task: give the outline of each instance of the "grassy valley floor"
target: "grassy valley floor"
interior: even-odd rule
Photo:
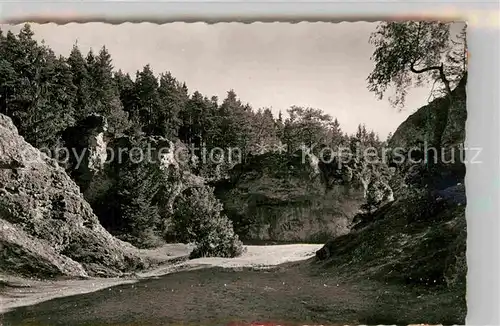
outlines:
[[[272,246],[267,253],[263,247],[252,247],[240,261],[220,260],[214,268],[210,259],[188,262],[181,271],[161,276],[153,274],[137,282],[118,285],[90,293],[58,298],[31,306],[21,307],[3,314],[3,325],[218,325],[237,325],[236,322],[274,322],[282,325],[329,324],[406,324],[414,323],[443,324],[464,324],[463,299],[459,293],[431,288],[382,283],[372,280],[358,278],[354,275],[336,275],[331,270],[327,272],[315,264],[313,260],[285,263],[273,268],[263,269],[255,267],[266,265],[264,257],[269,253],[278,254],[281,250],[283,254],[276,259],[286,259],[301,252],[310,254],[312,247],[307,245]],[[244,263],[245,258],[247,263],[261,260],[252,267]],[[307,249],[297,250],[301,246]]]

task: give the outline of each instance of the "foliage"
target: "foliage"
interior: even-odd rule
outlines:
[[[306,108],[295,106],[288,110],[289,116],[285,123],[285,143],[287,143],[290,150],[293,151],[303,146],[311,147],[318,144],[325,143],[328,136],[328,131],[332,123],[332,117],[318,109],[310,108]]]
[[[381,99],[390,86],[395,88],[395,96],[389,99],[393,105],[403,107],[409,87],[420,86],[425,82],[429,82],[437,80],[441,81],[441,91],[445,90],[448,94],[465,72],[464,62],[466,53],[463,49],[465,45],[465,29],[458,37],[454,37],[450,31],[450,23],[426,21],[409,21],[405,22],[381,22],[370,38],[370,42],[375,48],[372,59],[375,63],[375,67],[368,77],[369,90],[373,92]],[[461,48],[462,59],[457,48]]]
[[[213,256],[224,257],[234,257],[240,255],[243,250],[242,244],[233,230],[232,222],[225,216],[221,215],[222,205],[214,195],[212,187],[202,187],[200,188],[195,188],[186,193],[182,194],[177,200],[174,207],[174,215],[173,220],[174,228],[177,240],[188,243],[194,242],[196,246],[192,254],[192,258]]]
[[[119,222],[121,226],[118,231],[122,238],[139,247],[152,247],[158,244],[161,233],[161,217],[159,211],[157,200],[157,196],[162,186],[162,172],[157,165],[146,160],[140,160],[137,154],[131,151],[127,156],[125,162],[121,164],[119,168],[118,181],[113,190],[116,195],[116,209],[113,215],[119,218]],[[132,145],[137,146],[145,146],[136,140]]]
[[[451,23],[424,21],[408,21],[406,22],[384,22],[379,24],[377,30],[370,36],[370,43],[374,45],[375,49],[371,58],[375,63],[375,67],[368,77],[368,88],[381,99],[389,87],[394,87],[395,96],[389,99],[394,106],[403,107],[407,93],[410,87],[421,86],[425,83],[434,82],[432,95],[437,96],[437,100],[444,99],[443,109],[436,112],[436,117],[433,128],[434,132],[431,144],[439,152],[441,151],[444,133],[448,124],[450,109],[453,105],[453,89],[466,77],[467,67],[467,45],[465,33],[466,25],[456,36],[451,31]],[[433,151],[430,151],[430,160],[433,165],[441,165],[441,161],[434,163]],[[434,89],[435,83],[439,81],[438,88]]]
[[[71,74],[65,58],[57,58],[51,50],[43,45],[39,45],[33,38],[33,33],[29,25],[25,25],[16,37],[10,30],[5,37],[0,33],[0,93],[0,112],[12,117],[20,132],[28,142],[40,147],[51,147],[55,145],[60,132],[73,123],[73,95],[75,88],[71,80]]]
[[[261,154],[288,146],[290,151],[294,151],[303,144],[308,145],[316,144],[339,145],[345,143],[348,138],[342,131],[338,120],[325,114],[319,109],[292,106],[288,111],[289,117],[285,120],[281,113],[275,118],[270,108],[253,109],[250,105],[241,101],[234,90],[229,90],[226,97],[220,103],[216,96],[205,96],[197,91],[189,94],[186,84],[178,80],[168,71],[157,75],[150,65],[145,65],[142,70],[136,72],[134,78],[120,70],[114,71],[112,56],[104,45],[96,54],[91,48],[84,56],[76,43],[67,57],[56,57],[48,47],[36,41],[30,26],[26,25],[17,36],[9,31],[5,36],[0,32],[0,112],[12,117],[22,135],[35,146],[55,146],[61,142],[61,132],[95,112],[107,119],[110,138],[119,137],[124,134],[134,135],[161,136],[171,139],[178,138],[190,147],[191,151],[200,158],[201,163],[197,168],[207,171],[214,168],[205,155],[215,148],[233,149],[233,157],[222,157],[226,166],[230,160],[234,162],[245,161],[249,155]]]

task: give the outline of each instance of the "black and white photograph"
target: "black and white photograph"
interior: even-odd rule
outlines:
[[[466,147],[467,25],[464,21],[390,20],[329,23],[325,22],[185,23],[44,23],[0,24],[0,325],[123,325],[160,325],[243,326],[466,324],[467,242],[465,164],[481,163],[481,148]]]

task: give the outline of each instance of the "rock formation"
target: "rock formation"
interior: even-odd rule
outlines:
[[[0,238],[2,249],[2,262],[0,269],[6,272],[32,273],[36,275],[52,276],[63,275],[116,275],[137,268],[144,267],[145,263],[136,254],[136,249],[130,245],[114,238],[100,225],[98,219],[76,185],[57,162],[45,155],[25,141],[18,133],[10,118],[0,114],[0,219],[2,227]]]
[[[238,165],[231,171],[231,179],[220,182],[215,186],[217,194],[224,204],[227,214],[233,221],[236,230],[244,240],[297,241],[320,241],[329,237],[347,233],[351,219],[365,200],[363,187],[350,181],[343,182],[341,173],[339,182],[332,181],[335,177],[318,165],[318,160],[310,154],[302,156],[300,152],[292,156],[275,153],[267,153],[262,155],[254,156],[246,163]],[[327,176],[329,184],[324,183]]]
[[[107,125],[107,120],[103,117],[97,114],[93,114],[80,121],[74,126],[67,129],[63,134],[63,140],[69,156],[67,162],[66,169],[81,188],[79,189],[85,194],[92,181],[98,173],[102,171],[107,157],[107,141],[106,137]]]
[[[432,157],[424,152],[433,150],[430,141],[433,137],[435,120],[438,115],[437,111],[444,110],[445,106],[449,105],[447,99],[439,98],[420,108],[406,119],[397,129],[389,142],[388,147],[403,154],[405,159],[391,165],[396,167],[408,184],[417,185],[428,185],[433,188],[443,189],[463,182],[465,175],[464,154],[462,146],[465,140],[465,125],[467,117],[466,102],[466,77],[464,77],[453,91],[453,100],[449,112],[447,126],[444,132],[442,142],[442,153],[438,153],[439,160],[443,163],[436,167],[435,171],[429,171],[428,166],[425,162],[426,157]],[[411,150],[413,162],[409,160]],[[421,163],[415,164],[419,159]]]

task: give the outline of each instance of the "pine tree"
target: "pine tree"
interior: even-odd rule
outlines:
[[[75,43],[71,51],[67,61],[70,67],[73,83],[77,89],[75,101],[75,107],[76,119],[79,120],[84,118],[90,114],[92,110],[90,106],[92,93],[90,87],[92,82],[87,69],[87,64],[85,59]]]
[[[155,196],[159,189],[160,185],[157,181],[159,177],[155,171],[155,167],[150,164],[132,164],[121,168],[122,172],[117,187],[118,191],[119,213],[122,220],[121,223],[124,227],[120,232],[122,238],[139,247],[145,248],[154,246],[158,244],[159,234],[160,217],[158,209],[154,202]]]
[[[202,118],[203,118],[203,127],[205,136],[204,139],[203,144],[209,150],[217,146],[216,143],[219,135],[218,131],[218,127],[220,124],[220,120],[218,100],[217,96],[212,96],[210,99],[206,98],[205,101],[205,107],[206,111]]]
[[[206,101],[201,93],[197,91],[195,91],[187,103],[184,110],[181,112],[180,117],[182,124],[179,133],[179,138],[188,144],[199,148],[206,136],[203,126],[203,116],[207,111],[205,107]]]
[[[73,79],[70,68],[65,58],[60,57],[56,59],[54,54],[50,53],[47,63],[47,85],[45,86],[46,98],[45,105],[40,108],[41,112],[39,116],[40,128],[40,134],[37,136],[40,141],[48,145],[54,146],[58,141],[63,131],[74,124],[76,114],[75,110],[76,100],[77,88],[73,83]]]
[[[188,100],[187,89],[184,89],[182,84],[174,78],[170,72],[165,73],[160,75],[159,87],[158,91],[161,104],[161,111],[158,123],[159,132],[169,138],[177,137],[182,124],[181,113],[185,108]]]
[[[218,133],[219,131],[217,142],[220,147],[233,148],[237,148],[242,155],[242,159],[244,160],[250,148],[252,133],[252,117],[253,113],[249,105],[243,105],[237,96],[233,89],[227,92],[227,97],[225,98],[218,111],[219,118]]]
[[[5,37],[0,29],[0,112],[9,116],[12,116],[14,109],[11,104],[12,102],[18,86],[18,74],[14,65],[14,59],[19,46],[18,42],[13,33],[9,31]]]
[[[120,92],[115,82],[113,71],[112,59],[107,49],[103,46],[96,57],[90,49],[86,61],[86,65],[90,83],[89,88],[92,95],[90,97],[90,104],[86,114],[95,113],[105,116],[108,121],[108,126],[111,133],[119,135],[129,127],[128,116],[124,110],[120,98]]]
[[[62,130],[72,123],[73,115],[73,102],[72,97],[74,90],[69,70],[64,60],[58,60],[52,51],[46,47],[38,44],[33,38],[33,33],[29,24],[25,24],[17,36],[9,32],[5,38],[2,37],[2,52],[3,56],[1,70],[2,111],[12,117],[20,133],[29,142],[37,147],[53,147],[58,141]]]
[[[114,188],[116,195],[115,212],[107,215],[113,216],[117,216],[119,219],[118,225],[120,226],[117,232],[121,238],[139,247],[143,248],[152,247],[157,245],[162,232],[161,225],[161,219],[158,206],[158,200],[157,196],[163,184],[164,180],[162,172],[157,165],[141,156],[138,152],[129,151],[118,167],[118,172],[117,183]],[[147,145],[144,138],[130,138],[129,148],[140,148],[144,150]]]
[[[278,138],[276,126],[271,110],[268,108],[263,109],[259,109],[253,116],[252,135],[251,144],[256,150],[261,151],[266,149],[270,149],[278,143]]]
[[[339,146],[344,143],[344,139],[342,130],[340,126],[340,124],[337,118],[336,117],[331,125],[330,132],[330,143],[334,146]]]
[[[138,103],[136,112],[134,112],[134,116],[138,117],[143,131],[148,135],[153,135],[157,126],[158,117],[160,109],[160,99],[158,91],[158,81],[149,64],[144,67],[142,71],[137,72],[136,78],[134,86],[135,90],[134,92],[137,97]]]

